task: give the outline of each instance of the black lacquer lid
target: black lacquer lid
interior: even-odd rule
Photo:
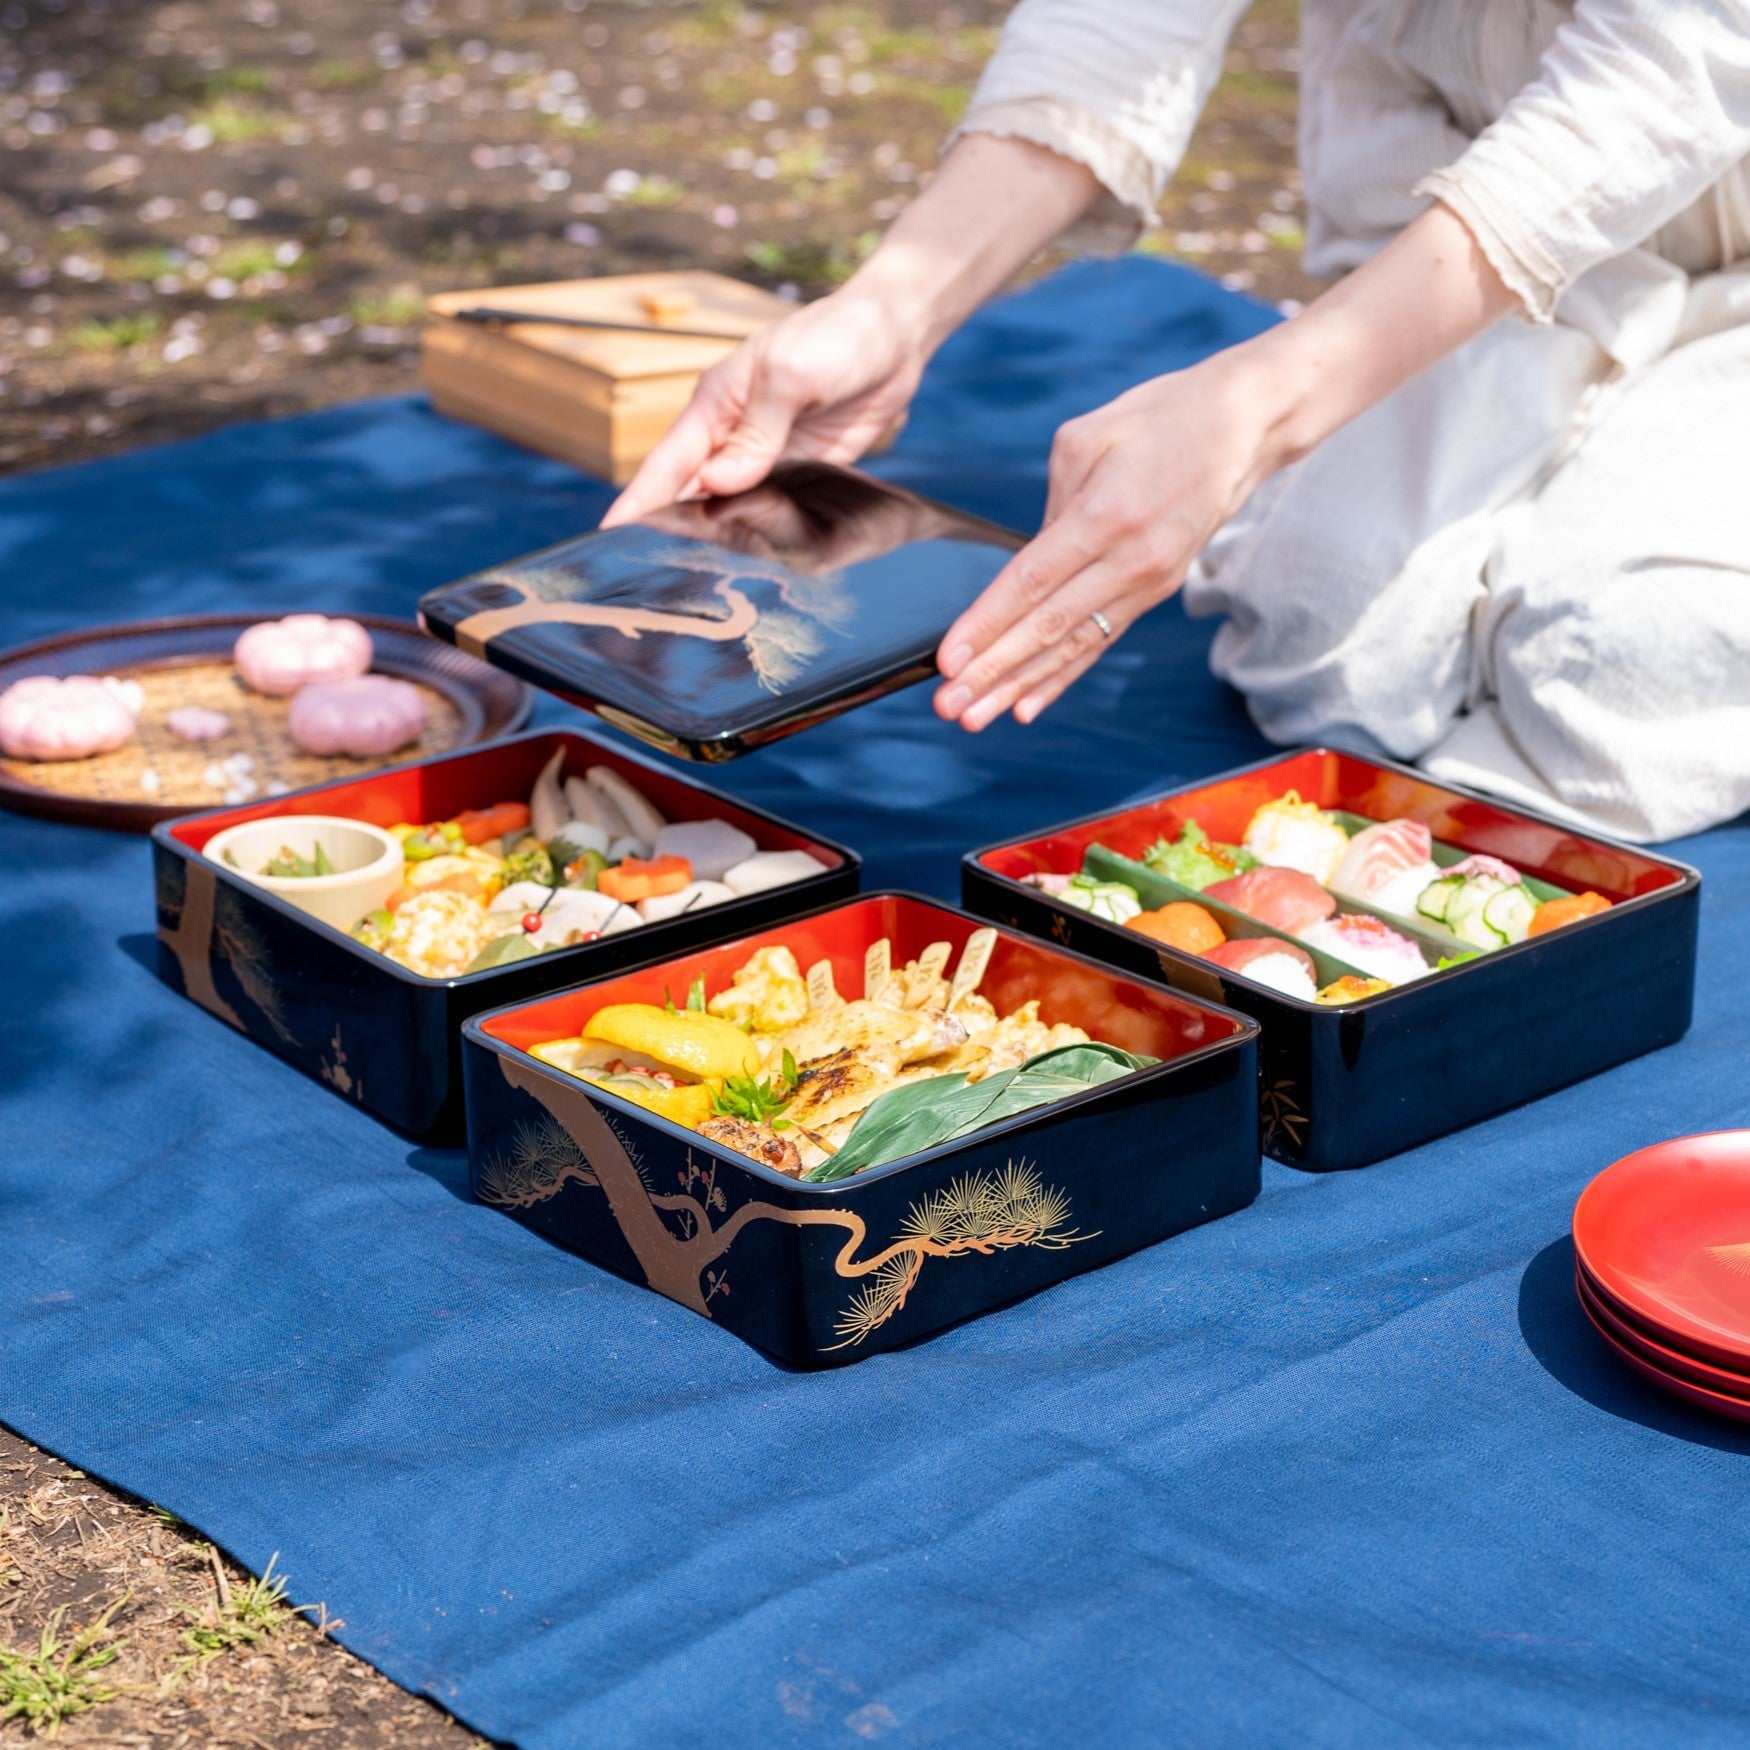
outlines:
[[[1022,536],[856,472],[815,462],[782,466],[767,482],[741,495],[676,504],[632,525],[592,532],[427,593],[418,611],[428,631],[514,675],[594,710],[604,719],[673,754],[722,761],[931,675],[940,637],[1023,543]]]

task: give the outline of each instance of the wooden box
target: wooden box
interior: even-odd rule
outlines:
[[[422,375],[437,410],[565,461],[616,484],[624,484],[684,408],[701,373],[746,336],[757,332],[793,307],[773,294],[714,273],[692,270],[442,293],[430,299],[422,349]],[[454,313],[472,306],[561,315],[634,325],[649,332],[459,321]],[[721,331],[724,340],[663,332],[664,321],[676,329]]]

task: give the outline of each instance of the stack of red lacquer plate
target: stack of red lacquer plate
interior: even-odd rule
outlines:
[[[1750,1129],[1676,1139],[1631,1154],[1602,1172],[1581,1195],[1573,1219],[1577,1292],[1589,1319],[1622,1360],[1666,1391],[1721,1415],[1750,1423]]]

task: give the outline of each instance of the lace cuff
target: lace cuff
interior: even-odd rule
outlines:
[[[1092,207],[1056,240],[1060,246],[1100,255],[1116,255],[1127,249],[1154,219],[1158,194],[1156,170],[1145,153],[1115,128],[1086,109],[1056,98],[1043,96],[1023,99],[1002,99],[974,105],[947,144],[967,134],[978,133],[1020,139],[1043,147],[1088,168],[1102,185],[1102,192]]]
[[[1464,161],[1433,173],[1415,185],[1414,194],[1438,199],[1461,219],[1504,284],[1520,301],[1525,315],[1535,323],[1552,321],[1556,304],[1567,283],[1560,267],[1551,259],[1532,230],[1491,187],[1486,178],[1466,172]]]

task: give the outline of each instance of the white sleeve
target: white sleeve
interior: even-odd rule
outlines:
[[[1102,199],[1059,241],[1110,253],[1127,246],[1150,221],[1166,182],[1177,167],[1203,105],[1220,72],[1227,39],[1247,0],[1020,0],[1004,26],[1002,38],[955,135],[986,133],[1028,140],[1087,166],[1104,187]]]
[[[1691,204],[1750,152],[1750,0],[1578,0],[1573,18],[1562,25],[1533,80],[1453,164],[1424,179],[1416,191],[1439,198],[1463,218],[1489,260],[1534,320],[1549,320],[1563,290],[1589,268],[1636,246]]]

